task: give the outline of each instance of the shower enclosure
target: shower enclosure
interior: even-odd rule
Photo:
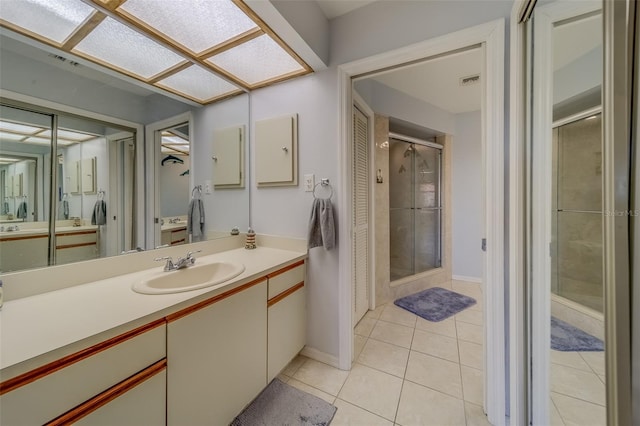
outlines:
[[[389,195],[390,217],[390,280],[393,281],[441,267],[442,238],[441,234],[442,212],[441,180],[442,146],[434,143],[391,134],[389,140]]]
[[[602,313],[603,309],[603,269],[602,265],[603,253],[602,237],[603,223],[602,198],[602,178],[601,115],[597,113],[553,128],[553,200],[552,213],[553,217],[552,244],[555,254],[552,258],[552,274],[551,287],[552,293]]]

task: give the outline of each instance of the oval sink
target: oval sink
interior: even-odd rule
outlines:
[[[132,289],[138,293],[147,294],[163,294],[183,292],[199,289],[219,284],[231,279],[239,275],[245,270],[245,266],[240,263],[223,261],[197,265],[170,272],[158,272],[147,278],[139,281],[133,284]]]

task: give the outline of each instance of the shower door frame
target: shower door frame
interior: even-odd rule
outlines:
[[[390,280],[392,286],[396,283],[401,283],[409,279],[415,279],[423,275],[432,273],[442,269],[442,255],[443,249],[442,245],[443,221],[443,198],[442,190],[443,168],[443,156],[444,146],[435,142],[428,141],[408,136],[393,132],[389,132],[388,137],[404,143],[420,145],[439,150],[439,170],[437,195],[438,206],[434,208],[429,208],[429,210],[438,210],[437,255],[437,259],[436,264],[433,268],[422,271],[416,272],[415,263],[415,235],[416,231],[415,222],[415,211],[419,209],[415,205],[415,187],[412,192],[413,202],[411,209],[413,212],[413,226],[412,228],[414,241],[412,255],[414,259],[413,266],[413,273],[395,280]],[[412,183],[415,184],[415,170],[412,179]],[[412,168],[415,166],[415,158],[413,161]]]

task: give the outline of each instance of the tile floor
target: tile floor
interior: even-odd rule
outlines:
[[[482,292],[479,284],[453,280],[449,285],[440,286],[474,297],[478,303],[457,315],[438,323],[429,322],[390,303],[368,312],[355,328],[355,361],[351,371],[343,371],[300,355],[278,377],[291,385],[322,398],[339,407],[331,425],[397,425],[408,426],[419,425],[456,426],[489,424],[483,412],[483,337]]]
[[[592,426],[606,425],[604,352],[562,352],[551,350],[551,402],[550,406],[551,424],[555,426],[569,425]]]

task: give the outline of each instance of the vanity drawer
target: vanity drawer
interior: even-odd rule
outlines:
[[[164,320],[159,320],[65,357],[2,383],[0,401],[0,424],[12,425],[19,424],[43,424],[57,417],[89,399],[162,359],[166,357],[166,324]]]
[[[80,232],[65,233],[56,235],[56,242],[57,248],[64,248],[67,246],[75,246],[86,245],[89,243],[95,244],[97,240],[97,235],[95,231],[78,231]]]
[[[268,299],[272,299],[283,292],[300,283],[305,281],[305,266],[304,261],[300,261],[268,275]]]

